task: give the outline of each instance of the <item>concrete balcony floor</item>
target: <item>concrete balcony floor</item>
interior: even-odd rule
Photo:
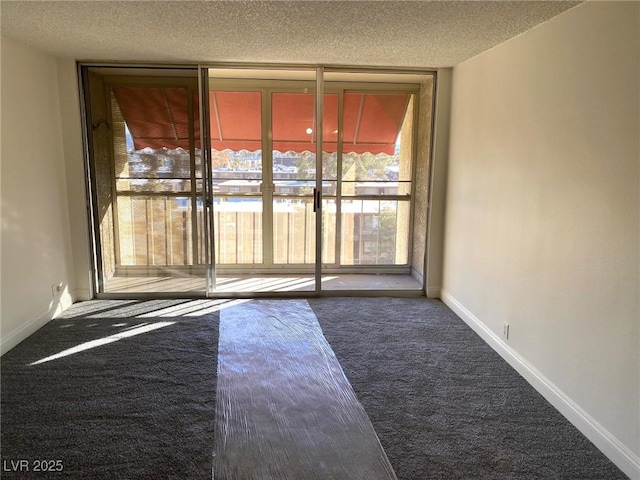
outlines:
[[[220,293],[286,292],[314,292],[314,279],[312,275],[254,274],[243,274],[241,275],[222,275],[217,278],[215,292]],[[172,293],[204,293],[206,285],[205,278],[195,276],[179,277],[157,276],[116,276],[105,283],[105,293],[115,294],[120,293],[159,293],[163,294]],[[402,274],[330,274],[322,276],[322,291],[420,291],[422,287],[419,281],[410,275]]]

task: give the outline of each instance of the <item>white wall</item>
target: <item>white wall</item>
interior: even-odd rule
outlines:
[[[73,287],[73,268],[66,186],[63,134],[61,121],[56,60],[17,41],[3,37],[1,41],[1,216],[2,223],[1,266],[2,283],[0,317],[2,353],[6,352],[68,306],[72,300],[69,292]],[[51,285],[61,285],[61,292],[53,294]]]
[[[438,69],[435,102],[435,122],[432,159],[430,175],[430,184],[428,216],[427,220],[428,230],[425,268],[426,274],[426,293],[429,298],[440,298],[442,287],[445,211],[447,180],[447,164],[448,160],[452,72],[451,68]]]
[[[60,110],[65,162],[67,195],[70,226],[70,236],[73,254],[73,272],[74,284],[71,293],[74,301],[87,300],[91,299],[93,295],[91,288],[91,271],[88,217],[87,208],[86,178],[84,163],[79,89],[76,62],[70,59],[57,59],[58,89],[60,101]]]
[[[640,478],[640,338],[639,178],[640,2],[586,2],[525,33],[454,68],[444,264],[444,299],[632,478]],[[510,323],[510,339],[502,341],[503,322]]]

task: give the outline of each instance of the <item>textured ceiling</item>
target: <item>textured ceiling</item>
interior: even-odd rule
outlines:
[[[453,66],[535,26],[579,3],[558,1],[429,1],[398,2],[376,1],[93,1],[7,1],[0,2],[2,34],[58,56],[87,60],[190,62],[240,62],[437,67]]]

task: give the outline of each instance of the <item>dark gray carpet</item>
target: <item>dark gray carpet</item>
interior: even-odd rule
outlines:
[[[159,309],[187,304],[185,300],[145,302],[123,301],[91,301],[75,305],[62,317],[54,320],[2,357],[1,398],[1,441],[4,478],[145,479],[211,479],[217,361],[218,313],[192,317],[154,316]],[[37,365],[29,364],[77,345],[130,330],[141,324],[153,325],[159,322],[176,322],[169,325]],[[32,471],[36,460],[62,460],[63,474],[45,474]],[[11,473],[11,462],[22,459],[29,461],[30,472]]]
[[[219,314],[201,310],[202,316],[178,316],[199,311],[199,301],[172,300],[168,301],[96,301],[79,303],[1,358],[1,457],[4,462],[23,460],[63,460],[63,474],[12,473],[2,464],[4,478],[157,479],[211,479],[212,468]],[[627,478],[441,302],[419,298],[331,298],[309,300],[326,336],[374,426],[400,480],[447,479],[538,479],[613,480]],[[80,344],[162,322],[176,323],[37,365],[30,364]],[[173,316],[162,310],[174,307]]]
[[[577,430],[467,326],[440,301],[423,298],[328,298],[309,300],[327,338],[371,420],[398,478],[403,480],[458,479],[614,480],[627,478]]]

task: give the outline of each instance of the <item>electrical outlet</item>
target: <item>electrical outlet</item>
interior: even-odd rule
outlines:
[[[54,284],[51,286],[52,294],[53,297],[59,296],[62,291],[63,287],[63,283],[58,283],[60,284]]]
[[[503,338],[505,339],[509,339],[509,335],[510,325],[506,322],[504,322],[503,325]]]

